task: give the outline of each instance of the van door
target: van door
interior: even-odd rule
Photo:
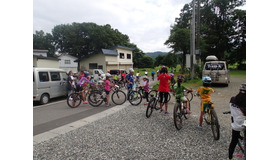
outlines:
[[[51,81],[50,83],[51,97],[57,97],[63,95],[63,90],[61,90],[61,79],[60,72],[58,71],[51,71],[50,73]]]
[[[34,79],[35,77],[35,84],[36,82],[38,83],[37,90],[38,99],[40,99],[42,94],[45,93],[50,94],[50,88],[49,77],[49,73],[46,71],[40,71],[38,72],[39,78],[40,79],[36,80],[37,79],[36,77],[37,75],[35,71],[36,76],[35,74],[34,77],[35,75]]]
[[[66,72],[62,72],[60,73],[62,78],[61,81],[60,85],[62,93],[62,95],[67,95],[68,91],[67,90],[67,80],[68,76]]]

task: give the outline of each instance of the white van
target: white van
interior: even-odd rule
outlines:
[[[33,101],[40,101],[41,104],[45,104],[49,102],[50,98],[52,98],[62,96],[66,96],[67,94],[67,79],[68,77],[67,72],[61,69],[51,68],[33,68]]]
[[[230,82],[229,71],[227,67],[226,61],[220,61],[214,56],[208,56],[206,59],[207,62],[205,64],[202,73],[202,77],[207,76],[211,77],[213,83],[225,84],[227,87]]]

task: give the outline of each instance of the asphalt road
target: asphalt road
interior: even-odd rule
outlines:
[[[70,123],[84,118],[101,112],[115,106],[117,106],[112,102],[109,103],[113,106],[107,107],[106,107],[104,102],[98,107],[92,107],[91,105],[87,104],[82,104],[76,108],[71,108],[67,105],[66,98],[64,97],[59,97],[61,98],[56,98],[51,100],[48,104],[44,105],[40,105],[34,101],[33,106],[34,104],[33,111],[33,136],[40,134],[53,129]],[[157,81],[151,81],[150,84],[151,85]],[[126,89],[122,89],[126,93]],[[141,79],[141,84],[143,83]]]

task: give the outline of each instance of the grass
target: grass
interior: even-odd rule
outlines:
[[[200,78],[199,79],[189,80],[188,80],[182,84],[187,88],[196,88],[200,86],[202,86],[202,82]],[[147,71],[149,76],[150,76],[152,71],[156,72],[155,73],[155,80],[156,78],[156,73],[158,69],[159,71],[161,66],[157,66],[159,67],[151,68],[143,68],[135,69],[135,76],[138,71],[142,77],[143,76],[145,75],[144,72]],[[239,78],[246,78],[246,70],[230,70],[230,77]],[[175,76],[175,80],[178,75],[181,74],[179,71],[181,67],[182,66],[178,65],[177,64],[176,71],[174,74]],[[159,87],[156,84],[158,84],[158,81],[154,86],[153,89],[157,89]],[[169,73],[171,70],[169,67],[168,69]],[[174,71],[176,70],[174,69],[173,69]]]
[[[230,77],[241,78],[246,78],[246,70],[230,70],[229,74],[230,72]]]

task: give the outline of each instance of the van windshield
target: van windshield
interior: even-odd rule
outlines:
[[[211,63],[206,63],[205,68],[205,70],[224,70],[225,68],[225,67],[224,63],[213,63],[209,62]]]
[[[99,70],[100,75],[101,74],[105,74],[104,73],[102,70]]]

